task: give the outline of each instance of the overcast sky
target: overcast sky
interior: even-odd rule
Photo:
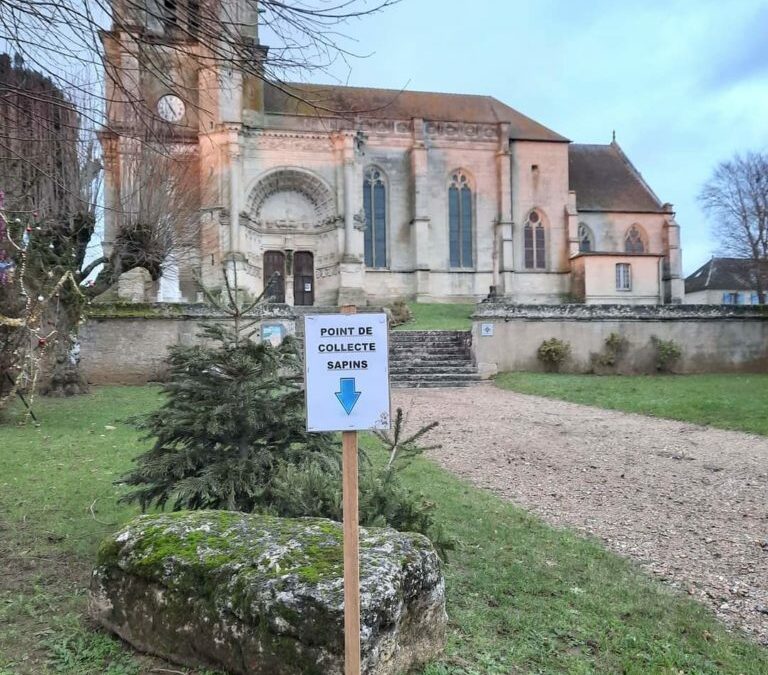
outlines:
[[[332,73],[352,85],[492,95],[574,141],[585,143],[608,143],[615,128],[618,141],[663,202],[673,202],[682,231],[684,272],[689,274],[718,250],[695,197],[717,163],[747,149],[768,151],[768,2],[764,0],[625,0],[473,0],[402,0],[401,4],[347,26],[347,32],[357,40],[356,50],[373,55],[353,62],[350,73],[340,63]]]

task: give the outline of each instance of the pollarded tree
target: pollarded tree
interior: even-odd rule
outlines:
[[[23,390],[39,383],[46,394],[75,394],[85,389],[75,354],[77,330],[85,303],[114,285],[121,274],[136,268],[145,268],[156,282],[165,265],[192,250],[197,242],[197,204],[189,197],[200,184],[195,157],[139,144],[123,165],[123,188],[114,238],[99,257],[90,256],[99,222],[97,205],[101,174],[101,160],[95,135],[82,111],[87,102],[76,103],[46,77],[25,67],[22,60],[0,55],[0,84],[7,92],[0,99],[0,190],[5,194],[0,225],[0,341],[0,363],[3,367],[0,394],[19,378]],[[93,282],[85,282],[94,273]]]
[[[753,261],[752,272],[754,287],[762,302],[766,302],[766,291],[765,282],[768,275],[768,153],[752,152],[744,155],[735,155],[732,159],[720,163],[701,191],[699,199],[703,207],[713,222],[713,231],[724,253]]]

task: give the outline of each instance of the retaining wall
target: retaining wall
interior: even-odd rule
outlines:
[[[93,305],[85,324],[80,331],[81,367],[88,381],[94,384],[141,384],[153,381],[161,381],[165,378],[168,347],[174,345],[191,345],[199,343],[203,323],[211,322],[232,323],[232,319],[204,304],[129,304]],[[278,304],[259,306],[245,317],[246,321],[253,322],[254,337],[259,340],[262,324],[281,325],[285,335],[303,335],[302,315],[308,313],[327,313],[339,311],[334,307],[294,307]],[[370,307],[359,311],[382,311],[382,308]]]
[[[489,376],[495,372],[544,370],[544,365],[537,359],[537,350],[543,341],[554,337],[570,343],[571,354],[561,371],[578,373],[615,371],[621,373],[656,372],[656,351],[652,343],[653,336],[663,340],[673,340],[682,348],[682,356],[674,365],[673,372],[688,373],[719,372],[768,372],[768,309],[760,307],[708,305],[654,305],[640,306],[612,305],[519,305],[498,302],[480,304],[473,316],[472,340],[474,357],[482,374]],[[626,339],[626,350],[614,368],[605,368],[596,363],[596,358],[605,349],[605,340],[612,333],[617,333]]]

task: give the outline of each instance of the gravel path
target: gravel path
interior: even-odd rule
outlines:
[[[510,392],[488,385],[462,389],[395,390],[394,402],[409,412],[409,428],[437,419],[441,424],[430,437],[444,446],[431,454],[436,461],[449,470],[524,507],[556,526],[570,526],[596,535],[612,550],[634,559],[659,576],[710,605],[726,624],[750,632],[761,642],[768,645],[768,438],[606,410]]]

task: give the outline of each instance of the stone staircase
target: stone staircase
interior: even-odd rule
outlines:
[[[476,366],[473,364],[470,350],[471,336],[470,331],[392,331],[390,335],[390,374],[391,386],[396,388],[447,387],[461,387],[470,385],[480,381]]]

